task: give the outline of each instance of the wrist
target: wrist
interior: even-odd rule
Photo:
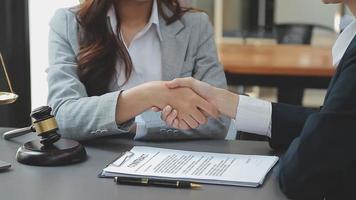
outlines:
[[[151,82],[144,84],[143,91],[145,97],[147,97],[147,99],[144,99],[148,101],[151,107],[157,107],[162,109],[163,107],[167,105],[167,95],[169,90],[165,85],[163,81],[153,81],[155,82]]]
[[[221,113],[231,118],[235,118],[236,114],[237,107],[239,102],[239,95],[233,93],[223,89],[217,88],[213,91],[214,97],[213,104],[216,106],[220,113]]]

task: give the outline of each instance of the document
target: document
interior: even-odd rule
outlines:
[[[278,157],[272,156],[249,155],[231,154],[214,153],[186,151],[140,146],[135,146],[129,151],[125,153],[119,158],[105,168],[102,172],[101,177],[108,177],[122,176],[135,177],[142,177],[190,181],[200,183],[237,186],[256,187],[260,186],[263,182],[266,176],[271,169],[278,161]]]

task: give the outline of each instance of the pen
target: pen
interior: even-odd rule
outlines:
[[[163,187],[178,188],[193,189],[197,189],[201,188],[201,185],[187,181],[168,180],[164,179],[148,178],[127,177],[115,177],[114,179],[115,183],[120,184],[131,185],[150,186],[158,186]]]

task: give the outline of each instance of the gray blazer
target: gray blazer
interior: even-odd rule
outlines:
[[[73,9],[67,8],[58,10],[50,23],[49,46],[49,68],[47,69],[49,90],[48,103],[53,109],[53,113],[57,120],[62,136],[78,140],[82,140],[111,135],[120,134],[128,132],[128,127],[132,126],[132,121],[126,123],[126,124],[118,126],[115,121],[116,105],[120,91],[111,92],[101,96],[96,96],[88,97],[85,87],[78,77],[77,70],[78,39],[78,25]],[[192,77],[204,81],[221,88],[226,88],[226,79],[222,67],[219,62],[216,48],[213,37],[213,29],[206,14],[199,12],[191,12],[184,15],[182,19],[168,26],[161,17],[160,24],[163,39],[161,44],[162,54],[162,80],[170,80],[180,77]],[[172,139],[209,138],[216,138],[223,139],[227,134],[230,122],[229,118],[223,117],[216,119],[209,119],[208,123],[195,130],[178,133],[173,131],[149,133],[143,140]]]

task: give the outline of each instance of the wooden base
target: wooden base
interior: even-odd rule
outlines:
[[[87,156],[86,157],[86,152],[83,146],[77,142],[72,140],[65,139],[61,139],[50,147],[45,147],[41,144],[39,140],[36,140],[28,142],[18,149],[16,156],[18,162],[29,165],[44,166],[51,166],[66,165],[80,162],[85,160]]]

